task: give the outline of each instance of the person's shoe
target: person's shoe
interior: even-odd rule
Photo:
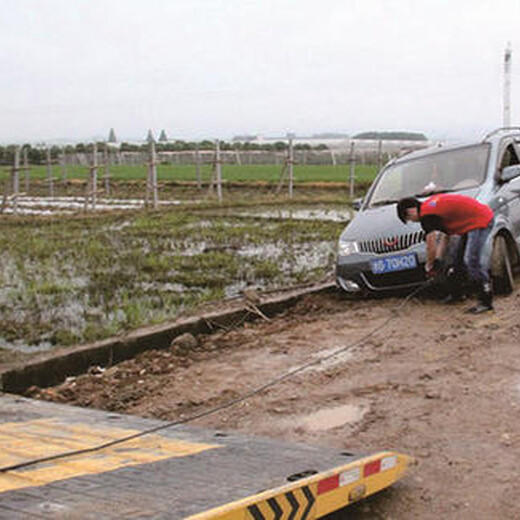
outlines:
[[[491,288],[491,284],[488,282],[483,283],[479,292],[478,300],[476,305],[468,310],[467,312],[473,314],[479,314],[493,310],[492,299],[493,301],[493,296]]]
[[[490,304],[484,303],[479,301],[476,305],[470,308],[466,311],[466,313],[475,315],[494,310],[493,306]]]

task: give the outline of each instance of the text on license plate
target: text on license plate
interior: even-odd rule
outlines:
[[[371,261],[371,269],[374,274],[379,274],[410,269],[417,268],[417,262],[416,255],[412,253],[409,254],[397,255]]]

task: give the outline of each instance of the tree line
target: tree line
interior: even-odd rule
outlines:
[[[220,141],[220,151],[278,151],[282,152],[288,150],[288,143],[283,141],[270,143],[232,142]],[[155,144],[157,152],[171,152],[215,150],[215,142],[208,140],[198,142],[177,140],[173,142],[163,143],[159,142]],[[53,162],[57,161],[62,154],[87,153],[93,153],[94,143],[78,143],[74,145],[59,146],[55,145],[50,146],[50,155]],[[45,164],[47,159],[47,145],[40,145],[23,144],[19,147],[26,152],[29,163],[38,165]],[[123,142],[117,145],[108,142],[108,147],[112,150],[116,149],[122,152],[145,152],[149,150],[149,143],[133,143]],[[14,160],[15,145],[0,146],[0,165],[12,165]],[[294,144],[294,150],[327,150],[327,146],[323,144],[312,146],[308,144]],[[102,152],[107,142],[97,142],[98,152]]]

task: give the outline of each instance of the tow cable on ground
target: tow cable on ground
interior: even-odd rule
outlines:
[[[197,413],[185,418],[171,421],[149,429],[124,437],[91,447],[66,452],[30,460],[0,468],[0,474],[32,466],[37,464],[74,456],[90,453],[130,441],[134,439],[176,426],[188,423],[201,418],[209,416],[234,406],[249,399],[271,387],[297,374],[310,367],[326,361],[362,344],[375,334],[387,326],[394,318],[397,313],[414,297],[432,284],[429,280],[415,289],[409,294],[393,309],[385,321],[371,330],[360,339],[350,344],[339,348],[320,358],[312,360],[297,367],[291,369],[262,385],[236,398],[210,409]]]

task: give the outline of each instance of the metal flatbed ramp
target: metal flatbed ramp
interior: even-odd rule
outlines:
[[[179,519],[183,518],[232,520],[293,519],[319,518],[390,485],[403,476],[409,463],[408,456],[389,452],[360,456],[305,445],[183,426],[175,426],[100,450],[48,461],[8,471],[0,471],[0,519],[52,518],[67,519]],[[158,421],[37,401],[0,393],[0,469],[27,461],[96,446],[164,424]]]

